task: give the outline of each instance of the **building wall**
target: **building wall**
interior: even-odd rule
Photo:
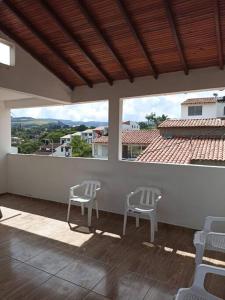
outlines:
[[[163,193],[163,198],[159,205],[159,219],[164,222],[174,224],[195,228],[201,228],[205,216],[210,215],[224,216],[225,207],[224,194],[224,188],[225,168],[221,167],[162,164],[149,164],[133,162],[87,159],[89,158],[71,158],[43,157],[31,155],[18,155],[8,154],[8,172],[9,176],[8,191],[12,193],[66,203],[68,200],[69,187],[79,183],[85,179],[97,179],[101,181],[102,185],[102,189],[99,195],[99,199],[100,209],[117,213],[123,214],[124,209],[125,195],[136,188],[137,186],[152,185],[160,187]],[[121,231],[122,229],[122,216],[121,218]],[[23,170],[23,176],[21,176],[21,170]]]
[[[224,137],[225,135],[225,129],[224,127],[212,128],[205,128],[198,127],[196,128],[160,128],[160,134],[166,137],[183,137],[188,136],[186,137],[194,136],[198,137],[199,136],[207,136],[219,137]]]
[[[10,112],[11,111],[6,108],[5,108],[4,104],[1,100],[0,103],[0,194],[6,192],[7,190],[7,155],[11,150],[11,127]]]
[[[48,98],[53,99],[60,100],[64,101],[68,103],[71,102],[71,91],[65,84],[38,62],[30,55],[15,43],[13,42],[15,46],[15,66],[11,67],[0,64],[0,87],[10,89],[21,92]],[[0,32],[0,38],[10,41],[11,40]]]
[[[185,105],[181,105],[181,118],[184,119],[197,119],[212,118],[216,118],[217,116],[217,104],[215,103],[209,103],[205,104],[201,104],[203,105],[195,104]],[[202,115],[200,116],[189,116],[188,113],[188,107],[191,106],[202,106]]]
[[[225,118],[224,110],[225,106],[225,103],[223,102],[218,102],[217,105],[217,117],[221,118]]]

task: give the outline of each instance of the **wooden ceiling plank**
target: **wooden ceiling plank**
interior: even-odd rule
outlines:
[[[189,69],[185,55],[184,50],[179,34],[177,30],[174,16],[171,8],[170,1],[171,0],[163,0],[166,13],[170,27],[171,30],[175,41],[180,58],[182,64],[184,69],[184,72],[187,76],[189,72]]]
[[[1,22],[0,25],[0,30],[5,34],[11,39],[13,40],[22,48],[27,52],[36,60],[52,73],[58,78],[71,89],[73,90],[75,86],[76,85],[71,85],[65,78],[53,69],[50,65],[43,61],[43,59],[34,52],[32,48],[31,48],[25,43],[20,39],[4,25]]]
[[[124,0],[116,0],[122,14],[128,25],[130,30],[132,33],[142,52],[144,56],[147,60],[149,64],[151,73],[152,73],[155,79],[159,78],[158,77],[158,74],[152,61],[152,60],[151,56],[142,39],[140,33],[139,33],[135,24],[125,5]]]
[[[127,77],[129,78],[130,82],[133,82],[134,80],[133,76],[130,72],[128,68],[123,60],[115,48],[112,44],[110,40],[100,27],[97,21],[90,10],[86,5],[83,0],[75,0],[76,4],[78,4],[80,9],[82,13],[88,21],[89,23],[95,30],[98,34],[98,35],[104,42],[104,43],[113,56],[114,58],[123,70]]]
[[[113,81],[104,69],[102,68],[100,63],[96,61],[96,60],[86,48],[83,44],[84,43],[80,42],[74,33],[69,27],[58,15],[55,10],[46,0],[42,0],[41,2],[43,6],[49,14],[54,20],[59,27],[61,31],[65,34],[70,37],[70,38],[73,42],[79,49],[91,65],[97,69],[108,83],[111,85],[113,84]]]
[[[76,77],[86,83],[89,87],[93,87],[93,84],[76,68],[73,65],[62,52],[57,49],[54,44],[49,41],[42,32],[38,30],[22,12],[13,4],[8,0],[3,1],[7,6],[26,26],[39,40],[53,52],[55,56],[59,59],[72,70]]]
[[[218,61],[220,69],[224,69],[224,63],[223,52],[222,35],[221,31],[220,16],[219,4],[219,0],[215,0],[214,3],[214,13],[215,21],[216,33],[217,45],[218,57]]]

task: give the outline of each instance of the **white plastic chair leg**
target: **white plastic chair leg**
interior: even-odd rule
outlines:
[[[155,228],[155,222],[153,217],[151,215],[150,217],[150,233],[151,231],[150,237],[150,241],[153,242],[154,242],[154,238]]]
[[[204,254],[204,245],[198,244],[194,247],[196,247],[196,255],[195,260],[196,266],[202,263],[202,259]]]
[[[88,209],[88,227],[92,226],[91,225],[92,211],[92,206],[89,206]]]
[[[136,227],[138,228],[140,225],[140,220],[139,216],[136,216]]]
[[[99,219],[99,215],[98,206],[98,201],[96,199],[95,203],[96,209],[96,215],[97,219]]]
[[[84,216],[85,212],[85,208],[83,203],[81,203],[81,215]]]
[[[69,222],[70,212],[71,205],[71,201],[70,199],[68,205],[67,218],[67,222]]]
[[[127,210],[124,214],[124,219],[123,230],[123,234],[124,236],[126,231],[127,217]]]
[[[154,221],[155,224],[155,230],[157,233],[158,229],[158,224],[157,215],[155,212],[154,219],[155,223]]]

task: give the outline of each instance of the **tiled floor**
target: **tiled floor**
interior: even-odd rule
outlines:
[[[194,249],[192,243],[194,231],[170,225],[160,224],[154,245],[148,242],[148,222],[142,221],[140,228],[136,229],[134,219],[128,219],[127,236],[121,237],[122,224],[123,220],[122,216],[105,213],[101,212],[99,222],[93,216],[93,227],[89,230],[86,226],[86,217],[82,217],[78,208],[73,207],[71,213],[71,229],[65,221],[67,205],[35,199],[11,195],[0,196],[0,203],[4,217],[0,221],[0,299],[33,300],[83,299],[90,300],[119,299],[140,300],[168,300],[172,299],[178,288],[191,285],[194,272]],[[225,285],[224,278],[209,276],[206,282],[206,288],[225,300]],[[225,255],[206,252],[207,262],[220,265],[225,267]]]

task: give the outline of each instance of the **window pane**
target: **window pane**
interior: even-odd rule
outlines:
[[[202,106],[189,106],[188,109],[188,114],[189,116],[202,115]]]
[[[10,65],[10,46],[1,42],[0,43],[0,63],[8,65]]]

